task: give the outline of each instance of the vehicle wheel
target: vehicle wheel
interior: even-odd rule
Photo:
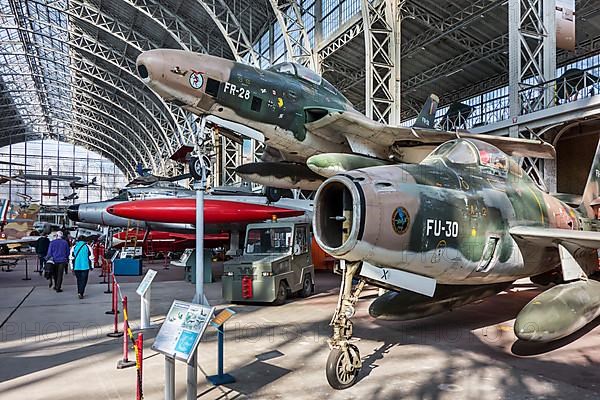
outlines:
[[[299,294],[301,298],[305,298],[310,296],[313,292],[313,287],[312,283],[311,276],[310,274],[305,274],[304,280],[303,282],[303,286]]]
[[[340,390],[346,389],[354,385],[357,381],[360,370],[354,367],[346,368],[346,366],[354,365],[355,357],[360,357],[358,348],[354,345],[349,344],[348,347],[348,353],[351,359],[347,361],[347,357],[343,350],[339,348],[332,349],[328,357],[326,367],[326,375],[328,382],[333,389]]]
[[[280,282],[278,288],[277,292],[277,296],[274,302],[272,303],[275,305],[280,305],[284,304],[287,298],[287,288],[285,284],[286,283]]]

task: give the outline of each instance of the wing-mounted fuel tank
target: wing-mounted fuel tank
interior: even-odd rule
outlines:
[[[545,291],[530,301],[520,312],[515,321],[514,327],[515,335],[522,340],[538,342],[548,342],[563,338],[577,331],[600,315],[600,282],[591,280],[580,280],[555,286]]]
[[[236,174],[245,180],[269,187],[284,189],[316,190],[323,181],[322,177],[309,169],[306,165],[298,163],[288,162],[257,162],[245,164],[236,168]]]

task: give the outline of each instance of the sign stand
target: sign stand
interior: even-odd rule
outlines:
[[[224,372],[224,325],[221,325],[215,329],[217,329],[218,343],[218,362],[217,375],[208,376],[207,378],[213,385],[217,386],[232,383],[236,381],[234,377],[230,374]]]
[[[165,400],[175,400],[175,359],[165,354],[165,389],[164,396]]]
[[[144,278],[138,287],[136,291],[137,294],[140,295],[141,306],[140,311],[141,309],[140,323],[141,321],[140,330],[152,328],[150,321],[150,311],[151,289],[151,285],[155,276],[158,272],[152,269],[149,269],[146,274]]]
[[[224,325],[227,320],[229,320],[236,312],[228,308],[220,312],[210,323],[217,329],[218,349],[218,356],[217,375],[208,376],[207,378],[213,385],[217,386],[236,382],[233,376],[224,372]]]
[[[197,347],[214,314],[214,307],[198,304],[174,300],[168,313],[158,333],[152,346],[153,349],[165,355],[165,399],[174,400],[174,395],[172,387],[174,387],[174,359],[187,362],[187,399],[197,399]]]

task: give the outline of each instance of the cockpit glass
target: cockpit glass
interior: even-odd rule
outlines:
[[[295,65],[298,77],[305,80],[320,86],[322,80],[321,76],[320,76],[313,71],[301,65]]]
[[[452,163],[457,164],[477,164],[477,155],[474,148],[469,142],[463,141],[459,141],[450,149],[446,155],[446,159]]]
[[[268,68],[268,70],[279,73],[289,74],[292,75],[296,75],[296,72],[293,64],[291,63],[280,63]]]

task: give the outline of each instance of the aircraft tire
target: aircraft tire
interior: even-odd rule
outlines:
[[[328,357],[326,367],[326,374],[327,380],[331,387],[337,390],[343,390],[352,386],[357,382],[360,369],[354,368],[350,371],[345,370],[344,366],[349,363],[354,365],[354,360],[346,360],[346,353],[340,348],[333,348]],[[352,344],[348,344],[348,354],[352,357],[360,357],[358,348]]]
[[[280,200],[282,196],[282,190],[278,188],[269,187],[265,187],[265,197],[266,195],[268,201],[272,203],[274,203]]]

